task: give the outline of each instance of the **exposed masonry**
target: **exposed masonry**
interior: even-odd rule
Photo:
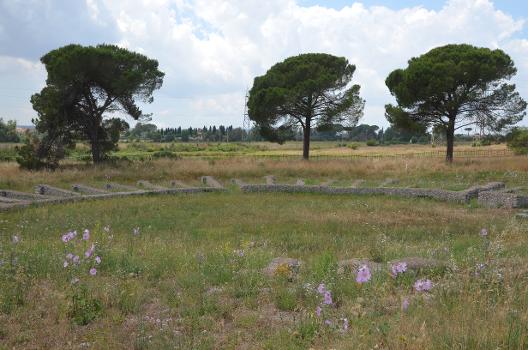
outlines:
[[[203,176],[200,178],[202,183],[208,186],[216,188],[223,188],[222,184],[219,183],[214,177],[210,176]]]
[[[162,190],[167,189],[166,187],[158,185],[152,184],[151,182],[143,180],[141,180],[137,182],[138,187],[139,187],[143,189],[156,190]]]
[[[74,185],[71,187],[86,190],[83,194],[47,185],[38,185],[35,189],[38,194],[29,193],[7,190],[0,190],[0,211],[36,205],[62,203],[68,203],[81,201],[122,197],[148,195],[159,195],[184,194],[225,191],[224,187],[196,187],[174,188],[147,189],[141,190],[134,187],[117,184],[107,184],[105,187],[110,190],[117,190],[121,188],[129,189],[128,191],[116,192],[110,192],[87,194],[87,189],[99,190],[97,189],[82,185]],[[217,181],[211,178],[208,183],[212,180]]]
[[[515,193],[510,193],[502,191],[493,192],[489,191],[484,192],[480,192],[478,195],[478,203],[483,206],[491,208],[505,208],[507,209],[524,208],[528,207],[528,196]]]
[[[108,191],[88,186],[81,184],[74,184],[73,186],[72,184],[72,189],[74,192],[78,192],[84,194],[99,194],[108,193]]]
[[[301,193],[344,194],[367,195],[384,195],[406,197],[429,198],[448,202],[467,203],[471,200],[477,198],[480,205],[488,207],[515,208],[528,207],[528,196],[518,194],[516,189],[507,190],[503,182],[494,182],[481,186],[474,186],[464,191],[451,191],[439,189],[387,187],[374,187],[370,188],[358,187],[329,187],[330,182],[324,183],[318,186],[307,186],[300,178],[295,185],[283,184],[275,184],[275,176],[265,176],[267,184],[247,184],[237,179],[231,179],[232,183],[238,185],[242,191],[247,193],[270,192]],[[226,191],[221,183],[211,176],[204,176],[199,180],[208,187],[188,187],[185,183],[175,180],[171,182],[171,189],[153,184],[147,181],[138,181],[138,185],[144,189],[113,183],[105,184],[105,190],[81,184],[75,184],[72,191],[47,185],[38,185],[35,189],[36,194],[9,190],[0,190],[0,210],[6,210],[12,208],[26,207],[32,204],[65,203],[93,199],[100,199],[138,195],[192,193]],[[361,180],[356,180],[353,185],[359,185]]]
[[[491,191],[504,188],[504,183],[498,182],[494,182],[483,186],[476,186],[464,191],[452,191],[437,189],[409,188],[383,187],[364,188],[346,187],[310,186],[286,185],[288,184],[274,185],[244,185],[240,187],[243,192],[275,192],[298,193],[313,193],[336,194],[378,195],[386,195],[406,197],[419,197],[428,198],[451,202],[466,203],[472,199],[477,197],[480,192],[485,191]]]

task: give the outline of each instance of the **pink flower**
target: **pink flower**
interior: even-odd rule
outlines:
[[[98,264],[102,263],[101,262],[101,258],[98,256],[95,257],[95,262]]]
[[[397,277],[398,274],[403,273],[407,270],[407,263],[405,262],[398,262],[394,264],[392,264],[391,269],[392,275],[393,277]]]
[[[488,234],[488,230],[486,228],[482,228],[480,231],[479,235],[482,237],[486,237]]]
[[[323,295],[326,291],[325,285],[322,283],[318,286],[317,290],[319,294]]]
[[[363,265],[358,269],[357,273],[356,282],[361,284],[362,283],[368,282],[371,278],[371,273],[367,265]]]
[[[316,314],[319,318],[321,315],[322,310],[320,306],[317,306],[316,310]]]
[[[348,330],[349,326],[349,322],[347,318],[344,318],[343,321],[343,330],[346,331]]]
[[[332,303],[332,297],[330,291],[325,291],[324,296],[324,298],[323,303],[327,305],[333,304]]]
[[[426,292],[431,290],[433,286],[432,282],[428,279],[420,279],[422,280],[417,280],[414,285],[414,289],[418,292]]]
[[[410,304],[410,302],[408,298],[407,297],[403,299],[401,307],[403,311],[406,311],[408,308]]]
[[[89,271],[89,272],[91,276],[95,276],[97,273],[97,272],[96,268],[91,268]]]
[[[87,229],[85,229],[83,233],[83,240],[89,240],[90,238],[90,231]]]

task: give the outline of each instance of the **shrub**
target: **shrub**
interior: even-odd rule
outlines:
[[[366,144],[368,146],[378,146],[379,144],[377,140],[371,139],[367,141]]]
[[[515,154],[528,154],[528,129],[524,128],[514,128],[508,137],[507,142],[507,146],[514,151]]]

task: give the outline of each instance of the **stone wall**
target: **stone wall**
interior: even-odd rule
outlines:
[[[508,209],[519,208],[524,208],[528,207],[528,196],[520,195],[521,194],[502,192],[486,191],[478,193],[478,203],[483,206],[491,208],[504,208]]]

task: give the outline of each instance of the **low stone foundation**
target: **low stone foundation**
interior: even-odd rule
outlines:
[[[478,204],[490,208],[503,208],[507,209],[522,208],[528,208],[528,196],[512,193],[502,192],[487,191],[478,193]]]

